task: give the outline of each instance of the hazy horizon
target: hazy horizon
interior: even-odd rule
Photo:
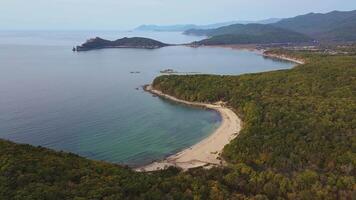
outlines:
[[[135,0],[129,1],[105,0],[101,1],[87,0],[54,0],[50,1],[42,0],[31,0],[24,2],[20,0],[2,0],[0,3],[0,29],[3,30],[129,30],[143,24],[169,25],[182,24],[196,24],[201,25],[239,20],[246,21],[253,21],[271,18],[285,18],[305,14],[312,12],[319,13],[324,13],[336,10],[343,11],[348,11],[356,9],[356,1],[352,0],[343,0],[339,1],[331,0],[316,0],[312,2],[305,0],[290,2],[279,0],[268,0],[268,3],[261,3],[257,0],[222,0],[218,2],[209,2],[201,0],[195,0],[191,1],[183,0],[180,1],[176,0],[165,1],[161,0],[149,0],[141,1]]]

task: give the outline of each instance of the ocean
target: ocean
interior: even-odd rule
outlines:
[[[205,74],[215,74],[234,75],[292,68],[294,63],[269,59],[250,51],[208,47],[196,48],[175,46],[152,50],[142,49],[106,49],[83,52],[72,52],[72,47],[81,44],[87,39],[98,36],[108,39],[136,36],[148,37],[172,44],[186,43],[202,39],[202,37],[187,36],[176,32],[134,32],[112,31],[1,31],[0,39],[0,138],[20,143],[30,144],[73,153],[92,159],[133,166],[143,165],[175,153],[196,143],[208,136],[220,125],[221,121],[219,114],[213,111],[190,107],[163,100],[143,91],[141,86],[152,82],[155,77],[159,76],[161,70],[170,69],[181,72],[197,72]],[[134,71],[139,73],[129,73]]]

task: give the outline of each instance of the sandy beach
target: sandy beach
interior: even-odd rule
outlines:
[[[242,121],[232,110],[224,106],[220,103],[210,104],[195,102],[191,102],[179,99],[175,97],[165,94],[160,91],[153,89],[151,85],[147,85],[145,90],[163,98],[165,98],[177,102],[193,106],[197,106],[215,110],[220,113],[222,120],[221,126],[213,133],[210,136],[189,148],[186,149],[161,161],[154,162],[148,165],[136,169],[136,171],[155,171],[167,168],[167,167],[172,166],[178,167],[187,170],[192,168],[201,167],[210,168],[208,167],[223,165],[224,163],[220,156],[224,146],[230,143],[230,141],[237,137],[241,130],[242,126]],[[305,64],[305,61],[296,58],[292,58],[286,55],[268,54],[263,50],[254,49],[254,46],[248,45],[249,46],[233,45],[227,45],[225,46],[212,46],[215,47],[222,47],[236,49],[246,49],[252,51],[256,51],[257,53],[267,57],[275,58],[290,61],[299,64]]]
[[[275,54],[267,53],[266,54],[263,50],[262,55],[266,57],[275,58],[288,61],[293,62],[299,64],[305,64],[305,61],[297,58],[295,58],[285,55]]]
[[[257,49],[255,45],[222,45],[218,46],[214,46],[214,47],[227,48],[238,50],[244,49],[247,50],[254,52],[261,55],[265,57],[272,58],[281,59],[279,60],[284,60],[296,63],[297,64],[305,64],[305,61],[301,59],[291,57],[287,55],[275,54],[267,53],[266,50],[261,49],[259,50]]]
[[[213,133],[210,136],[196,144],[191,147],[184,150],[161,161],[155,162],[146,166],[141,167],[136,169],[136,171],[154,171],[166,168],[170,166],[175,166],[181,168],[185,170],[198,167],[210,167],[214,166],[223,165],[224,161],[219,157],[225,145],[229,144],[239,133],[242,127],[242,123],[239,117],[230,109],[220,104],[209,104],[194,102],[190,102],[178,99],[172,96],[164,94],[160,91],[155,90],[150,86],[146,86],[146,91],[150,92],[158,96],[177,102],[193,106],[197,106],[215,110],[220,113],[222,118],[222,122],[219,128]]]
[[[213,48],[227,48],[235,50],[247,50],[261,55],[265,57],[274,58],[288,61],[293,62],[297,64],[305,64],[305,61],[301,59],[291,57],[287,55],[276,54],[266,53],[266,50],[262,49],[257,49],[257,45],[253,44],[240,45],[236,44],[237,45],[214,45],[204,46],[202,47]]]

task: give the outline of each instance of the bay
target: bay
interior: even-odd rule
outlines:
[[[206,74],[220,74],[233,75],[291,68],[294,63],[267,59],[251,51],[220,48],[192,48],[179,46],[169,47],[154,50],[136,49],[107,49],[84,52],[71,52],[72,46],[80,44],[90,37],[99,36],[109,39],[115,39],[126,36],[142,36],[160,40],[167,43],[186,43],[203,38],[182,35],[181,33],[100,31],[1,31],[0,39],[0,138],[75,153],[89,158],[134,166],[146,164],[177,152],[194,144],[211,134],[221,124],[221,119],[217,112],[189,107],[160,99],[139,89],[142,85],[151,83],[161,70],[170,68],[182,72],[198,72]],[[130,74],[137,70],[139,74]]]

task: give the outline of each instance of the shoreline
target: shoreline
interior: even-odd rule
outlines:
[[[225,107],[220,103],[210,104],[195,102],[191,102],[179,99],[173,96],[171,96],[160,91],[153,89],[151,85],[144,86],[144,90],[160,97],[176,102],[192,106],[208,108],[216,111],[222,116],[222,122],[219,128],[214,131],[211,135],[190,147],[183,150],[160,161],[156,161],[150,164],[141,167],[135,168],[135,171],[142,172],[148,172],[162,170],[171,166],[178,167],[184,170],[186,170],[199,167],[210,168],[214,166],[220,166],[224,165],[224,162],[220,156],[224,147],[239,135],[242,128],[242,122],[235,112],[230,109]],[[243,49],[252,51],[262,56],[266,57],[279,59],[289,61],[300,65],[305,64],[305,61],[285,55],[273,54],[269,54],[263,49],[259,50],[253,45],[215,45],[206,47],[227,48],[240,50]],[[218,145],[210,145],[213,143]]]
[[[220,48],[226,48],[234,50],[247,50],[253,52],[254,52],[265,57],[272,58],[289,61],[298,64],[305,64],[305,60],[300,59],[291,57],[287,55],[274,54],[270,54],[266,53],[268,51],[264,49],[257,49],[257,46],[253,44],[249,44],[243,45],[237,44],[235,45],[211,45],[201,46],[201,47]]]
[[[272,54],[266,53],[268,51],[264,49],[257,49],[256,45],[215,45],[211,47],[225,48],[229,48],[235,50],[242,50],[242,49],[257,53],[265,57],[272,58],[281,59],[279,60],[284,60],[296,63],[297,64],[305,64],[305,60],[300,59],[291,57],[287,55],[276,54]]]
[[[261,50],[257,49],[257,45],[253,44],[231,44],[229,45],[211,45],[211,47],[224,48],[226,48],[234,50],[246,50],[254,52],[261,52]]]
[[[288,61],[293,62],[297,64],[301,64],[299,65],[305,64],[305,60],[300,59],[291,57],[286,55],[274,54],[269,54],[265,52],[267,51],[262,51],[261,55],[265,57],[274,58]]]
[[[211,135],[190,147],[183,150],[160,161],[157,161],[152,163],[135,169],[135,170],[140,172],[155,171],[161,170],[171,166],[178,167],[184,170],[200,167],[205,167],[207,168],[215,166],[221,166],[225,162],[221,159],[220,155],[224,147],[237,137],[241,130],[242,126],[242,121],[235,113],[235,112],[219,103],[214,104],[210,104],[195,102],[191,102],[179,99],[175,97],[165,94],[160,91],[153,89],[151,85],[147,85],[144,90],[158,96],[178,103],[182,103],[187,105],[208,108],[217,111],[221,116],[222,120],[221,124]]]

